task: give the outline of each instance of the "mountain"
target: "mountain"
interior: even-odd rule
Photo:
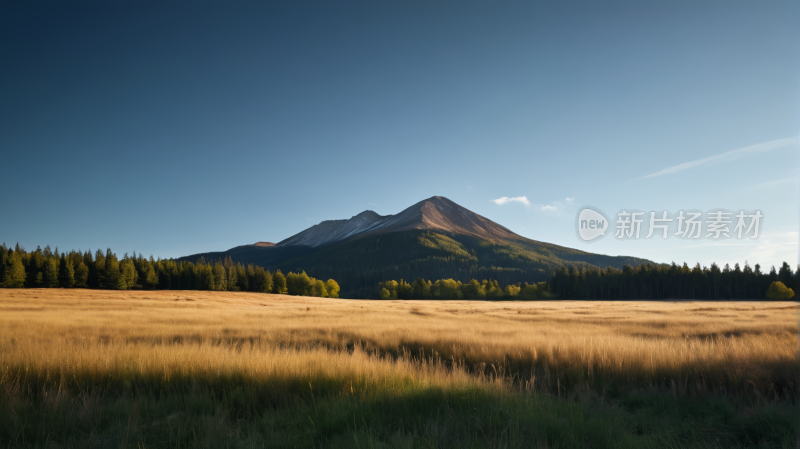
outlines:
[[[334,278],[342,286],[342,297],[373,297],[378,282],[390,279],[412,280],[419,276],[428,279],[450,278],[461,280],[495,278],[502,284],[545,280],[553,270],[566,266],[613,266],[619,268],[626,264],[635,265],[651,261],[632,257],[600,255],[528,239],[443,197],[437,196],[419,202],[395,215],[382,216],[369,210],[345,220],[324,221],[275,244],[264,242],[236,247],[226,251],[192,255],[180,259],[194,261],[201,257],[212,260],[231,257],[234,262],[250,263],[284,271],[304,271],[316,278]]]

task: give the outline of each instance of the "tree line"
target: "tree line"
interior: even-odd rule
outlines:
[[[762,272],[759,263],[752,268],[746,262],[743,268],[737,262],[732,269],[727,263],[721,270],[716,264],[702,268],[698,262],[692,269],[685,263],[681,266],[674,263],[670,265],[642,264],[637,266],[625,265],[622,269],[579,266],[563,267],[551,273],[549,282],[515,283],[501,288],[499,282],[492,279],[480,281],[473,279],[465,283],[450,278],[431,281],[419,277],[412,283],[394,280],[379,282],[372,296],[382,299],[521,299],[525,300],[546,299],[625,300],[632,299],[661,300],[667,299],[726,300],[770,299],[790,300],[796,298],[795,293],[799,288],[800,265],[795,272],[785,261],[779,269],[772,267],[769,272]]]
[[[377,297],[381,299],[487,299],[521,299],[532,300],[550,298],[554,296],[550,293],[548,282],[508,284],[502,289],[497,280],[485,280],[479,281],[472,279],[465,283],[451,279],[441,279],[434,281],[418,278],[410,284],[402,279],[398,282],[394,280],[378,283]]]
[[[126,253],[121,259],[109,248],[104,252],[98,249],[94,254],[90,250],[82,251],[59,252],[57,246],[54,251],[48,246],[29,252],[18,244],[12,250],[4,242],[0,248],[0,286],[7,288],[87,288],[121,290],[144,289],[179,290],[243,291],[338,298],[340,288],[335,280],[330,279],[326,282],[308,276],[305,272],[284,274],[279,270],[271,272],[259,266],[233,263],[230,257],[212,262],[201,258],[195,262],[145,258],[141,254],[130,256]]]
[[[752,267],[747,262],[742,268],[737,262],[732,269],[727,263],[722,269],[713,262],[709,268],[698,264],[691,268],[685,263],[681,266],[674,263],[670,265],[641,264],[635,267],[626,264],[621,270],[616,268],[580,267],[560,268],[551,275],[552,292],[562,299],[685,299],[730,300],[763,299],[791,299],[798,288],[798,275],[800,267],[794,273],[788,263],[784,262],[778,271],[773,265],[769,272],[762,271],[759,263]],[[772,288],[772,292],[783,292],[776,297],[774,293],[767,297],[767,291]]]
[[[506,282],[504,288],[496,278],[463,282],[452,279],[426,280],[420,276],[412,283],[391,280],[378,283],[378,288],[368,296],[386,299],[536,299],[549,298],[572,299],[700,299],[723,300],[756,299],[793,299],[798,288],[799,267],[795,272],[785,261],[780,268],[764,272],[758,264],[752,267],[748,264],[720,267],[713,263],[710,267],[657,264],[626,265],[619,269],[613,267],[601,268],[579,263],[552,271],[548,281],[542,281],[538,272],[526,282]],[[273,272],[256,265],[235,263],[228,257],[223,260],[210,261],[200,258],[194,262],[182,260],[145,258],[141,254],[119,258],[110,250],[60,252],[48,246],[29,252],[18,244],[11,249],[4,242],[0,247],[0,286],[8,288],[95,288],[121,290],[136,289],[244,291],[337,298],[340,290],[338,283],[331,278],[326,282],[309,276],[304,272],[283,274],[279,269]]]

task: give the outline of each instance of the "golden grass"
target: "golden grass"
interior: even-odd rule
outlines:
[[[64,382],[109,384],[127,379],[166,384],[182,381],[228,379],[280,388],[328,379],[327,387],[357,394],[375,386],[406,388],[416,385],[467,386],[477,382],[519,386],[553,392],[559,385],[662,385],[678,391],[690,388],[754,390],[761,395],[782,395],[796,388],[797,304],[786,302],[621,302],[581,301],[493,302],[463,301],[363,301],[227,292],[170,291],[26,290],[0,290],[0,382],[30,382],[40,384]]]

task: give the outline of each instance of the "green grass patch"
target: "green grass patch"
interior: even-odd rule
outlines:
[[[63,388],[33,390],[5,384],[0,401],[0,447],[115,447],[156,448],[223,447],[440,448],[715,448],[790,448],[794,446],[793,404],[778,402],[767,403],[719,396],[674,399],[667,391],[622,392],[613,401],[589,392],[562,398],[522,391],[512,392],[487,386],[448,390],[409,383],[400,388],[376,388],[352,392],[335,382],[337,387],[287,386],[281,400],[276,402],[275,393],[261,386],[233,385],[226,387],[193,384],[169,389],[107,390],[96,388],[75,393]]]

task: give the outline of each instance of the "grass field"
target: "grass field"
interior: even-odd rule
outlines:
[[[495,302],[463,301],[358,301],[244,293],[183,291],[11,290],[0,290],[0,447],[535,447],[795,447],[795,408],[798,391],[797,303],[770,302],[619,302],[579,301]]]

